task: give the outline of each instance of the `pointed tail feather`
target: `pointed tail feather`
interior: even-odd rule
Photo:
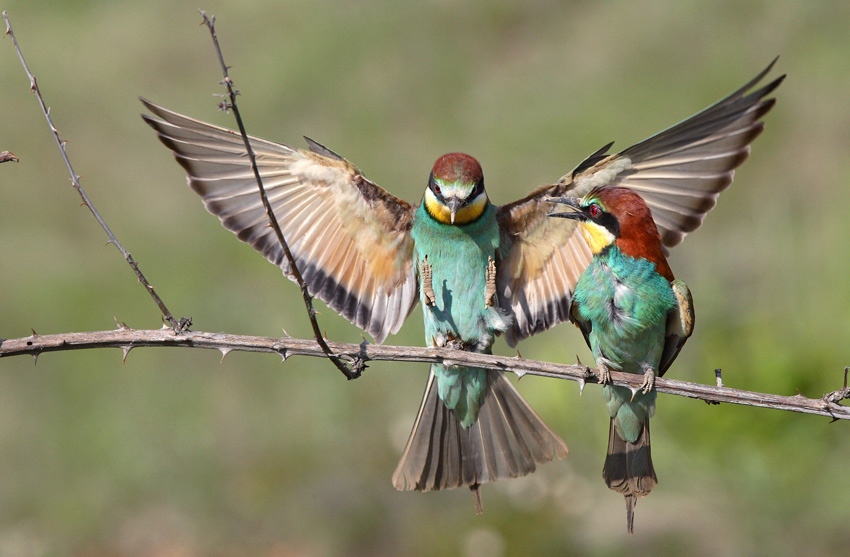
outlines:
[[[462,428],[453,411],[446,408],[438,396],[435,375],[430,374],[423,401],[404,452],[393,476],[393,485],[400,490],[426,491],[468,486],[475,497],[481,484],[523,476],[535,471],[537,465],[552,461],[555,457],[564,458],[568,451],[565,442],[547,426],[521,396],[503,373],[491,371],[488,375],[488,391],[476,422],[467,429]],[[480,495],[476,496],[476,509],[480,510]]]
[[[658,484],[651,457],[649,419],[645,420],[641,433],[634,444],[622,439],[616,431],[613,417],[610,423],[608,451],[603,470],[603,477],[609,488],[620,493],[625,496],[627,515],[627,527],[629,534],[633,533],[634,519],[634,509],[637,499],[646,495]]]

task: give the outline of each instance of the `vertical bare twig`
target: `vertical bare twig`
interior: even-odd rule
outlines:
[[[232,110],[245,146],[251,165],[252,170],[271,226],[274,231],[288,261],[292,274],[300,288],[308,314],[315,338],[322,350],[341,372],[350,380],[359,377],[365,367],[365,363],[360,359],[354,359],[353,369],[344,363],[330,348],[321,333],[317,320],[315,316],[316,312],[312,304],[312,297],[309,293],[305,282],[299,270],[268,200],[256,162],[255,154],[250,144],[236,101],[237,92],[234,88],[232,80],[229,76],[229,66],[225,63],[215,28],[215,16],[209,17],[204,11],[200,10],[204,23],[209,29],[222,70],[224,77],[222,82],[226,87],[228,93],[229,101],[225,100],[219,105],[223,111]]]
[[[10,36],[19,59],[30,81],[30,89],[36,96],[69,174],[72,185],[82,199],[83,203],[90,211],[107,235],[108,239],[107,243],[112,244],[116,247],[131,267],[137,278],[156,303],[165,319],[174,331],[178,334],[188,329],[191,324],[191,318],[183,318],[176,320],[141,271],[129,252],[127,252],[92,203],[80,184],[79,177],[74,171],[65,149],[65,141],[60,138],[59,132],[54,125],[40,91],[35,77],[26,63],[11,26],[7,13],[3,10],[2,14],[6,24],[6,30],[4,36]]]

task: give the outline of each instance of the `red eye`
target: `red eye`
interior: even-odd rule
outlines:
[[[588,211],[590,216],[594,218],[598,217],[601,213],[601,209],[598,205],[594,203],[595,204],[591,204]]]
[[[436,194],[441,194],[441,189],[439,185],[435,184],[434,186],[434,190]]]

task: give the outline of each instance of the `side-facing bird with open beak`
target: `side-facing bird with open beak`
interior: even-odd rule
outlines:
[[[650,210],[641,197],[631,190],[620,187],[596,187],[582,199],[562,198],[561,202],[571,206],[574,211],[549,214],[577,221],[593,254],[592,261],[579,278],[571,301],[570,318],[579,328],[592,351],[601,376],[602,392],[610,417],[608,452],[603,469],[603,477],[610,488],[625,495],[627,509],[627,531],[633,533],[635,499],[646,495],[658,484],[651,457],[649,419],[654,414],[656,401],[655,378],[667,370],[693,331],[694,311],[690,291],[683,281],[675,280],[663,252],[661,240]],[[612,370],[644,375],[641,388],[633,392],[627,387],[609,385]]]
[[[568,319],[573,288],[594,255],[576,220],[547,218],[554,206],[549,197],[582,196],[598,185],[617,185],[635,190],[647,201],[665,246],[673,246],[701,223],[763,126],[760,119],[774,103],[763,99],[783,78],[747,94],[769,71],[770,66],[739,90],[689,119],[618,154],[607,154],[609,145],[597,151],[556,184],[540,187],[525,198],[497,208],[486,195],[482,168],[472,156],[456,153],[441,156],[434,164],[419,206],[408,204],[367,179],[356,166],[311,139],[306,150],[251,137],[260,175],[273,210],[310,292],[380,342],[399,329],[418,301],[423,303],[427,344],[488,353],[497,334],[503,333],[510,345]],[[473,492],[477,511],[481,510],[479,487],[485,483],[528,475],[539,465],[567,455],[567,445],[533,411],[502,372],[433,363],[419,412],[392,482],[397,489],[423,491],[468,486]],[[181,115],[143,100],[154,116],[142,116],[186,170],[190,187],[203,198],[206,208],[243,241],[250,244],[292,279],[292,271],[270,227],[240,134]]]

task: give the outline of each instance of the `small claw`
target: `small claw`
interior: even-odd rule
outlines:
[[[646,371],[644,375],[644,379],[640,387],[643,394],[647,394],[654,388],[655,384],[655,372],[651,368]]]
[[[632,392],[632,401],[636,395],[638,391],[644,394],[648,394],[654,389],[655,383],[655,372],[651,367],[646,369],[642,383],[637,388],[629,387]]]
[[[494,305],[496,290],[496,270],[495,261],[488,254],[488,264],[486,274],[485,306],[485,309]]]
[[[598,379],[600,384],[608,384],[612,382],[611,374],[606,365],[602,363],[598,363]]]
[[[422,293],[424,297],[426,305],[433,306],[436,302],[432,282],[432,271],[431,266],[428,262],[428,258],[426,254],[420,264],[420,274],[422,283],[421,285]]]

